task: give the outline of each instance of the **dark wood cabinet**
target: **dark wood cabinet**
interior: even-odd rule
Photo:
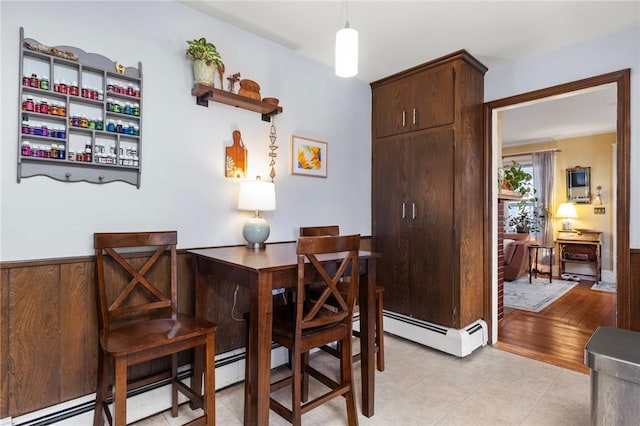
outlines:
[[[483,77],[487,69],[465,51],[461,51],[373,83],[372,198],[373,235],[375,250],[382,254],[378,268],[379,281],[385,286],[385,309],[448,327],[461,328],[482,317],[484,262],[483,246],[484,230],[484,147],[482,129]],[[411,99],[417,110],[415,124],[412,110],[408,113],[411,121],[403,127],[397,112],[405,110],[406,99]]]
[[[373,92],[374,114],[374,120],[376,124],[376,137],[381,137],[433,127],[452,123],[454,119],[453,91],[454,79],[454,72],[451,66],[447,64],[421,70],[416,70],[415,74],[393,84],[384,84]]]

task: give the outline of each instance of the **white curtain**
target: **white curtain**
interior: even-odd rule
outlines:
[[[535,206],[539,219],[539,230],[534,234],[538,244],[548,247],[553,245],[553,223],[551,216],[550,208],[554,205],[553,197],[555,161],[555,153],[550,150],[545,152],[537,152],[532,154],[533,172],[533,182],[537,199]]]

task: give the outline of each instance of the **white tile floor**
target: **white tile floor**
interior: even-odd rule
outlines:
[[[590,425],[590,411],[589,376],[488,347],[479,349],[465,358],[457,358],[387,334],[385,339],[386,371],[376,373],[376,390],[375,415],[369,419],[360,414],[359,425],[484,425],[488,426],[503,425]],[[243,382],[216,393],[216,425],[233,426],[242,424],[243,398]],[[304,415],[303,424],[311,426],[346,425],[346,411],[343,398],[339,398]],[[183,404],[178,418],[172,418],[169,411],[136,423],[137,426],[156,426],[179,425],[198,414]],[[336,360],[323,353],[317,353],[312,360],[320,364],[333,365]],[[282,425],[289,424],[271,411],[270,425]],[[359,364],[355,364],[358,394],[360,389]]]

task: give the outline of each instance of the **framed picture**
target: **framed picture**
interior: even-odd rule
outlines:
[[[320,141],[294,135],[291,136],[292,143],[292,157],[291,162],[292,170],[291,174],[327,178],[328,146],[327,142]]]

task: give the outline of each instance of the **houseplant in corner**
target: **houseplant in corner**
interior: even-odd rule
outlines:
[[[216,69],[224,69],[224,65],[218,52],[215,46],[204,38],[187,41],[188,45],[186,52],[186,56],[193,61],[194,79],[196,83],[203,84],[214,87],[214,78]]]

